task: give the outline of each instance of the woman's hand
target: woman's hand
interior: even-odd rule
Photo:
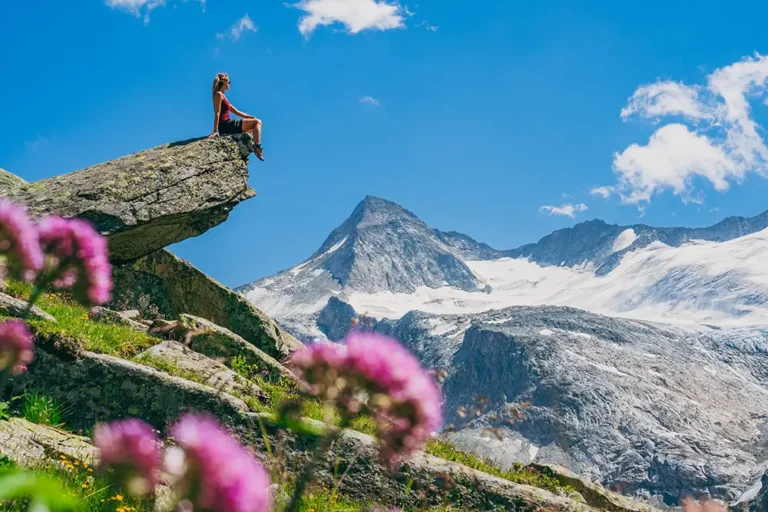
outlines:
[[[211,139],[216,138],[220,135],[219,134],[218,132],[213,132],[207,137]]]

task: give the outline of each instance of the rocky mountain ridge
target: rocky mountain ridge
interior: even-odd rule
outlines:
[[[498,251],[459,233],[432,230],[406,210],[386,201],[367,198],[310,259],[298,266],[240,289],[242,293],[300,339],[341,339],[353,324],[389,334],[405,342],[427,367],[445,371],[446,404],[456,431],[443,433],[453,443],[502,464],[552,462],[627,493],[670,504],[690,493],[706,492],[735,502],[768,468],[768,330],[754,322],[738,328],[740,319],[763,309],[768,300],[758,256],[768,245],[765,214],[749,219],[732,218],[706,229],[611,226],[601,221],[590,221],[545,237],[540,242],[511,251]],[[410,254],[395,249],[423,243],[432,248],[437,238],[441,249],[467,266],[479,284],[472,290],[445,282],[405,289],[388,283],[412,282],[431,253],[420,251],[418,263],[410,266]],[[327,270],[323,259],[343,247],[347,252],[335,264],[363,261],[385,271],[380,287],[369,291],[336,277],[352,274],[346,269]],[[376,251],[355,253],[357,246],[351,242],[371,202],[376,204]],[[642,321],[660,306],[668,316],[687,316],[693,320],[678,326]],[[701,310],[715,320],[711,326],[695,320]],[[487,399],[473,417],[477,396]],[[585,310],[601,312],[607,302],[613,305],[606,316]],[[378,266],[380,252],[389,264]],[[547,303],[577,306],[555,308]],[[615,318],[634,314],[636,319]],[[516,408],[526,403],[524,414]]]

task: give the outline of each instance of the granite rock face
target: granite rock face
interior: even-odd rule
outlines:
[[[476,315],[458,316],[412,313],[396,321],[382,321],[372,327],[404,341],[428,368],[443,369],[449,374],[444,384],[446,421],[458,429],[444,434],[447,441],[504,465],[537,462],[561,465],[593,481],[626,494],[661,498],[672,504],[689,494],[734,500],[768,469],[768,334],[754,329],[706,329],[690,330],[646,322],[606,317],[571,308],[551,307],[515,307]]]
[[[197,236],[226,220],[232,208],[242,201],[254,196],[255,192],[248,186],[247,160],[250,150],[248,135],[172,143],[143,151],[72,173],[12,188],[2,193],[9,199],[25,206],[34,217],[56,214],[67,217],[79,217],[89,221],[109,239],[110,257],[114,262],[130,261],[191,237]]]
[[[184,326],[199,332],[190,341],[189,345],[192,350],[212,358],[223,360],[230,367],[233,359],[238,356],[244,359],[246,364],[258,367],[264,379],[268,381],[278,381],[282,379],[297,380],[294,374],[286,367],[281,364],[275,359],[253,345],[240,336],[224,328],[204,319],[190,315],[182,314],[181,321]]]
[[[93,464],[96,458],[96,450],[90,443],[88,438],[80,436],[51,427],[33,423],[21,418],[13,418],[0,421],[0,453],[19,466],[36,468],[48,463],[61,463],[60,455],[71,460]]]
[[[175,256],[166,250],[162,250],[123,266],[116,267],[113,274],[114,286],[113,295],[133,307],[144,296],[155,305],[163,318],[176,318],[185,313],[200,317],[227,328],[272,357],[281,360],[301,346],[300,342],[280,329],[275,322],[240,295],[214,280],[186,261]]]
[[[245,380],[223,364],[193,350],[181,343],[173,341],[166,341],[154,346],[137,356],[135,360],[140,363],[163,368],[173,368],[174,372],[191,380],[201,383],[234,396],[247,395],[266,400],[261,390],[255,384]]]
[[[27,182],[21,178],[1,168],[0,169],[0,197],[5,197],[8,193],[21,187],[27,184]]]
[[[14,317],[22,317],[28,307],[28,302],[14,297],[4,293],[0,292],[0,313]],[[51,315],[36,306],[32,306],[29,312],[29,317],[35,319],[56,322],[56,319]]]

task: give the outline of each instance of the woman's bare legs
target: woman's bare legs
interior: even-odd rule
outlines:
[[[255,145],[260,145],[262,128],[262,121],[256,117],[252,119],[243,119],[242,126],[243,132],[252,132],[253,139]]]
[[[264,160],[260,143],[261,139],[262,121],[256,117],[251,119],[243,119],[242,126],[243,132],[251,132],[252,134],[254,144],[253,151],[260,160]]]

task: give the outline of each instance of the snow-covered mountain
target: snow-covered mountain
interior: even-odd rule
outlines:
[[[743,492],[759,488],[760,477],[768,468],[768,263],[768,212],[753,218],[729,218],[709,228],[654,228],[646,225],[618,226],[595,220],[554,232],[536,243],[501,252],[462,234],[431,229],[410,212],[393,203],[368,196],[310,258],[295,267],[238,289],[300,339],[341,339],[356,319],[371,329],[397,337],[417,355],[425,367],[445,370],[446,418],[457,430],[442,434],[461,447],[495,459],[500,463],[555,462],[621,491],[673,503],[692,493],[734,500]]]
[[[701,323],[723,326],[768,325],[768,267],[763,260],[768,251],[768,212],[752,218],[729,218],[709,228],[656,228],[644,225],[618,226],[595,220],[551,233],[537,243],[506,251],[496,250],[465,235],[431,229],[408,210],[382,199],[368,197],[357,206],[349,219],[331,233],[318,251],[300,265],[240,288],[249,299],[301,338],[323,337],[316,320],[332,296],[338,298],[359,312],[378,318],[400,318],[411,309],[438,314],[471,314],[518,305],[559,305],[576,307],[601,314],[682,324]]]

